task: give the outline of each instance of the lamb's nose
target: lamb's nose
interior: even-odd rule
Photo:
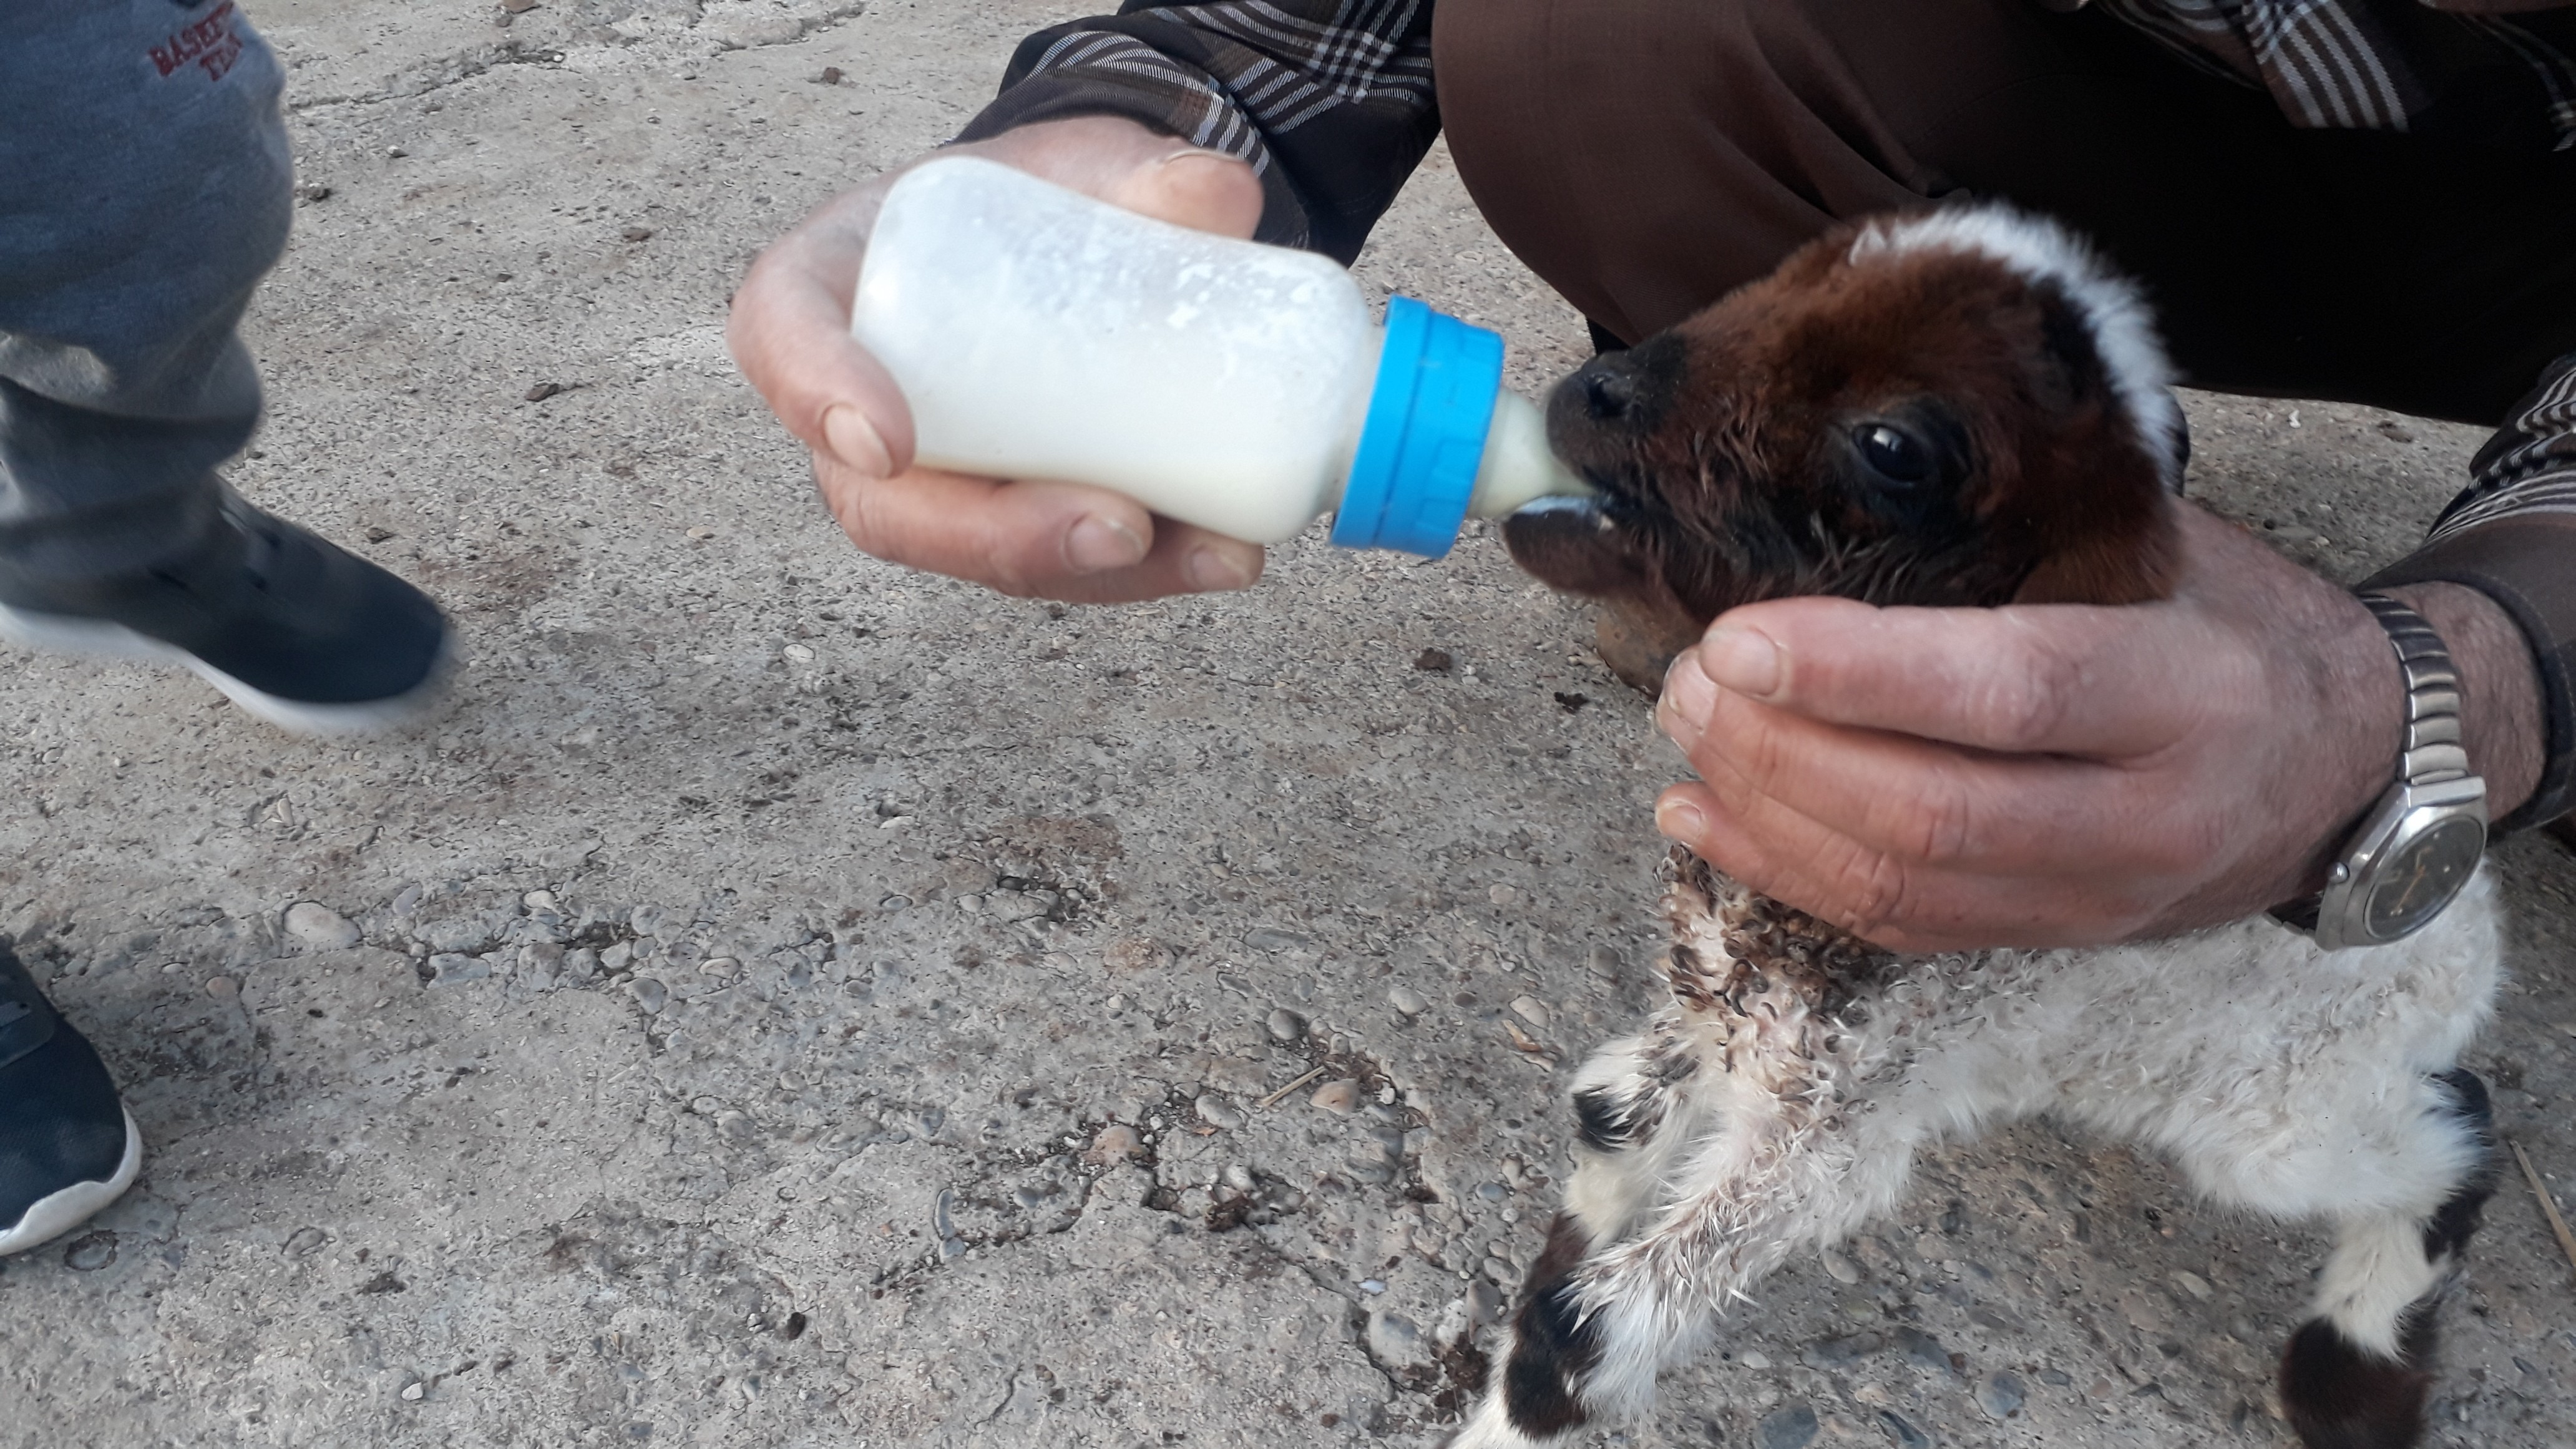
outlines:
[[[1594,359],[1582,368],[1580,378],[1586,410],[1592,419],[1599,422],[1625,421],[1636,408],[1638,397],[1638,378],[1614,355]]]

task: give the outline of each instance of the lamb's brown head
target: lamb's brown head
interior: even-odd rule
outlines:
[[[1884,604],[2129,603],[2167,593],[2176,551],[2169,499],[2181,482],[2186,440],[2163,354],[2138,294],[2056,224],[1992,205],[1840,228],[1799,250],[1775,272],[1630,350],[1597,357],[1556,387],[1546,408],[1551,445],[1601,494],[1591,505],[1516,514],[1504,529],[1515,560],[1551,586],[1608,600],[1665,651],[1687,644],[1713,617],[1738,604],[1794,594],[1836,594]]]

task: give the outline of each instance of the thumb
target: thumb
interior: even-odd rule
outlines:
[[[1248,239],[1258,226],[1264,206],[1263,186],[1249,164],[1218,152],[1192,148],[1178,150],[1131,170],[1112,187],[1105,199],[1134,212],[1185,227]]]

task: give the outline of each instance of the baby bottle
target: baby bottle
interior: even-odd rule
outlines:
[[[1539,411],[1501,386],[1501,337],[1397,296],[1379,327],[1348,272],[1318,255],[1218,236],[1143,217],[981,158],[960,156],[924,163],[890,188],[870,241],[853,308],[852,335],[888,368],[911,409],[921,464],[977,475],[1084,482],[1119,491],[1159,513],[1254,543],[1281,543],[1331,509],[1335,544],[1445,555],[1467,516],[1498,517],[1541,497],[1589,491],[1548,452]]]

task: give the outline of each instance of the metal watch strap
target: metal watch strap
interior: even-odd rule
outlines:
[[[2433,627],[2416,611],[2385,595],[2366,593],[2357,596],[2387,633],[2399,660],[2406,689],[2406,721],[2396,779],[2400,784],[2432,784],[2466,777],[2471,772],[2459,720],[2459,677],[2447,649]],[[2321,894],[2281,905],[2270,911],[2275,918],[2304,932],[2316,929]]]
[[[2397,778],[2404,783],[2426,784],[2466,777],[2471,772],[2459,721],[2460,698],[2458,673],[2442,640],[2422,616],[2398,601],[2375,593],[2358,596],[2388,633],[2403,669],[2407,690],[2406,732]]]

